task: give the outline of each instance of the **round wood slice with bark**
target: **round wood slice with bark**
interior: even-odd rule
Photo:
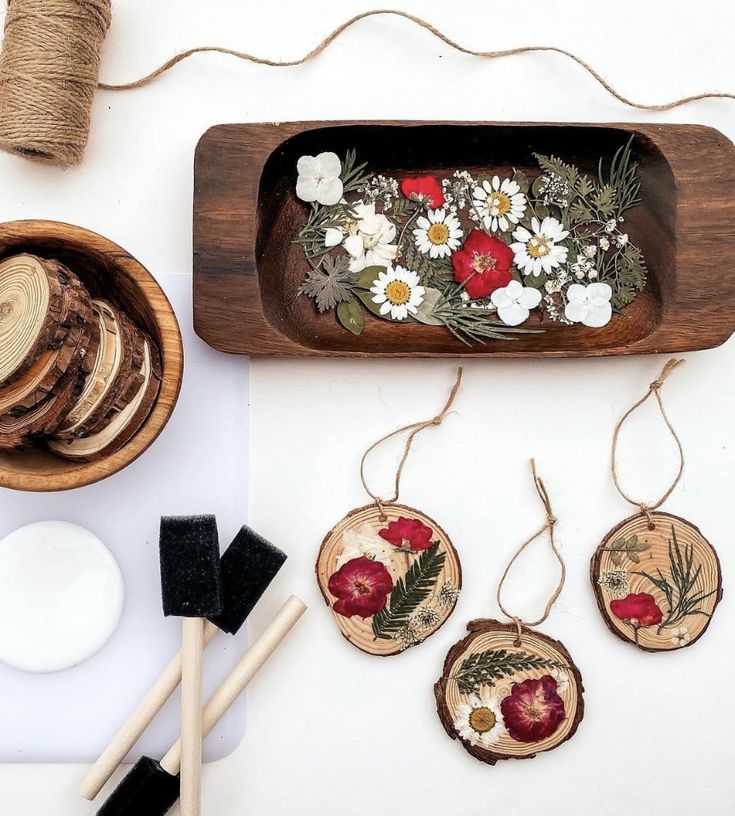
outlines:
[[[468,635],[449,649],[441,676],[434,687],[438,715],[448,735],[458,740],[471,755],[490,765],[504,759],[529,759],[542,752],[554,749],[573,736],[584,715],[583,686],[580,672],[562,643],[529,628],[518,629],[514,623],[505,624],[495,620],[481,619],[468,623]]]
[[[638,514],[623,521],[607,534],[594,554],[591,563],[591,580],[598,606],[608,628],[619,638],[649,652],[670,651],[693,645],[706,631],[722,595],[722,579],[719,559],[715,550],[697,527],[684,519],[661,511],[654,511],[647,514]]]
[[[461,568],[457,552],[443,529],[424,513],[401,504],[385,503],[379,506],[374,503],[352,511],[327,534],[320,549],[316,566],[317,579],[324,598],[331,610],[342,635],[352,644],[366,653],[381,656],[395,655],[422,642],[441,627],[454,610],[462,584]]]
[[[0,261],[0,449],[22,448],[43,443],[61,456],[81,461],[93,461],[119,449],[137,432],[153,406],[162,379],[159,347],[115,304],[103,298],[93,299],[77,275],[60,261],[22,253]]]

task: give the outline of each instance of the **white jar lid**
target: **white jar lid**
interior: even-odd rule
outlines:
[[[61,671],[77,665],[98,652],[117,628],[123,608],[124,584],[120,569],[112,554],[96,536],[82,526],[62,521],[41,521],[16,529],[0,541],[0,661],[26,672],[43,673]]]

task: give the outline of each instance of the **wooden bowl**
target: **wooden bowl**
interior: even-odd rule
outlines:
[[[93,297],[103,296],[125,310],[133,320],[156,340],[161,351],[163,370],[161,386],[151,412],[136,435],[116,453],[92,463],[75,463],[56,456],[39,446],[20,451],[0,451],[0,486],[20,490],[45,492],[71,489],[94,483],[121,470],[143,453],[155,440],[171,416],[179,394],[183,375],[183,347],[178,323],[170,303],[151,274],[133,257],[107,238],[82,228],[60,222],[37,220],[26,220],[0,224],[0,258],[24,252],[47,258],[57,258],[70,267],[86,285]]]

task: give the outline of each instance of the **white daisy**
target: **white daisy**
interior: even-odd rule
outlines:
[[[524,287],[519,281],[513,280],[505,287],[494,291],[491,295],[491,301],[497,307],[498,315],[503,323],[509,326],[517,326],[527,320],[530,314],[530,309],[536,308],[541,300],[541,294],[539,290],[531,287]]]
[[[353,559],[363,557],[382,563],[388,568],[392,563],[390,548],[369,522],[364,522],[359,526],[345,531],[342,537],[342,550],[336,561],[337,570],[344,564]]]
[[[671,642],[677,647],[684,647],[690,642],[691,638],[688,628],[683,625],[672,630],[671,635]]]
[[[428,211],[426,216],[420,216],[416,222],[417,227],[413,232],[416,246],[421,253],[427,254],[432,258],[440,258],[449,257],[453,251],[459,248],[461,238],[463,234],[459,221],[455,215],[448,212],[443,208]]]
[[[494,232],[500,231],[504,232],[510,229],[512,224],[517,224],[526,212],[527,202],[526,196],[521,192],[518,183],[508,178],[501,180],[496,174],[491,182],[486,180],[479,186],[474,189],[472,194],[474,207],[481,217],[485,229]]]
[[[479,695],[472,695],[466,703],[460,703],[457,707],[457,714],[453,726],[461,738],[473,746],[478,745],[484,748],[490,748],[502,737],[505,732],[504,722],[500,706],[500,700],[485,691]]]
[[[358,272],[368,266],[387,266],[397,257],[398,246],[392,243],[396,236],[396,226],[384,214],[375,212],[375,203],[358,202],[350,205],[355,217],[347,220],[341,226],[329,228],[325,231],[325,246],[330,248],[342,244],[351,257],[349,268],[351,272]]]
[[[425,288],[419,284],[419,276],[414,272],[397,265],[395,268],[390,267],[380,272],[369,292],[375,295],[372,299],[374,303],[380,304],[380,315],[389,315],[392,320],[405,320],[410,313],[414,315],[423,301],[425,293]]]
[[[340,178],[342,167],[338,156],[332,152],[322,152],[315,157],[307,155],[300,157],[297,163],[298,177],[296,187],[296,195],[305,202],[317,202],[323,205],[329,206],[337,204],[343,196],[343,184]]]
[[[569,248],[558,245],[570,234],[557,219],[547,216],[541,223],[535,216],[531,223],[531,231],[522,226],[517,228],[513,233],[513,237],[517,242],[510,245],[515,254],[514,262],[525,275],[532,274],[538,277],[543,272],[549,274],[553,268],[558,267],[566,261]]]
[[[611,303],[612,289],[607,283],[592,283],[586,286],[577,283],[570,285],[566,293],[568,302],[565,308],[565,316],[571,323],[581,323],[587,327],[598,328],[605,326],[610,320],[612,315]]]

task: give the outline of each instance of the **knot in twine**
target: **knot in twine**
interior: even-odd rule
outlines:
[[[5,32],[0,64],[0,147],[10,152],[42,161],[67,166],[80,162],[88,139],[92,102],[98,82],[101,47],[111,20],[110,0],[9,0],[5,23]]]
[[[497,588],[496,596],[498,605],[504,615],[509,618],[516,628],[516,637],[513,644],[517,647],[521,645],[523,629],[540,625],[546,621],[554,604],[560,595],[565,583],[566,575],[566,566],[563,558],[555,543],[554,529],[558,520],[553,511],[550,499],[544,483],[537,474],[535,460],[530,461],[534,484],[546,514],[546,521],[537,531],[518,547],[504,571]],[[527,547],[548,531],[549,535],[549,544],[560,565],[560,577],[557,585],[546,605],[542,615],[536,621],[525,621],[518,616],[510,613],[503,604],[501,596],[503,585],[514,563]]]
[[[458,367],[456,379],[446,402],[440,413],[431,419],[403,426],[383,436],[369,447],[362,456],[360,466],[360,474],[363,487],[376,504],[381,522],[386,520],[384,505],[394,504],[398,500],[403,469],[409,455],[414,438],[422,431],[430,427],[440,425],[450,410],[460,386],[464,369]],[[393,497],[386,499],[380,497],[371,491],[366,481],[365,472],[365,463],[370,453],[381,444],[391,438],[406,432],[410,432],[405,443],[404,450],[394,477],[394,488]]]
[[[649,531],[655,529],[652,513],[667,500],[681,480],[685,464],[685,458],[682,444],[667,415],[660,392],[664,383],[669,376],[677,367],[685,362],[683,359],[671,359],[664,366],[658,377],[650,383],[649,388],[645,395],[628,410],[617,423],[613,432],[611,454],[611,471],[615,486],[621,496],[632,505],[637,506],[647,519]],[[679,469],[672,483],[657,501],[651,502],[640,501],[630,496],[621,486],[617,466],[617,450],[620,432],[624,423],[630,416],[649,399],[652,394],[655,398],[662,417],[677,447],[679,456]]]
[[[9,0],[2,56],[0,60],[0,147],[23,156],[67,166],[80,162],[88,139],[91,106],[95,89],[118,91],[143,87],[194,54],[217,53],[255,64],[272,67],[292,67],[302,65],[318,57],[348,29],[367,18],[385,16],[401,18],[422,29],[455,51],[476,57],[494,59],[533,53],[550,53],[572,61],[622,104],[641,110],[665,111],[702,99],[735,99],[735,94],[710,91],[691,95],[659,104],[647,104],[634,101],[622,94],[592,66],[573,53],[555,46],[529,45],[501,50],[478,50],[467,47],[453,40],[437,27],[417,16],[396,9],[377,9],[359,13],[338,26],[303,56],[286,61],[217,46],[197,46],[176,55],[145,75],[125,83],[99,82],[100,51],[111,19],[110,0]]]

